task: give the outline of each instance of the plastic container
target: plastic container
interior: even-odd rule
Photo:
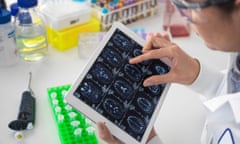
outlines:
[[[165,11],[164,10],[163,25],[163,29],[168,32],[170,32],[171,36],[174,37],[185,37],[190,35],[190,28],[189,23],[185,20],[183,18],[177,9],[171,2],[170,0],[166,0]]]
[[[54,47],[60,51],[64,51],[78,45],[78,38],[80,33],[87,32],[99,32],[100,30],[100,23],[97,19],[93,18],[91,18],[89,22],[85,24],[76,25],[76,26],[61,30],[56,30],[49,26],[47,26],[47,31],[49,43]]]
[[[106,33],[107,32],[84,32],[79,35],[78,48],[79,56],[80,58],[87,59],[91,57],[90,53],[91,54],[94,54],[95,50],[97,50],[97,47],[102,40]],[[144,28],[133,28],[132,30],[137,34],[143,39],[145,40],[154,33],[146,33]]]
[[[81,24],[86,23],[90,20],[90,7],[85,3],[87,2],[78,2],[68,1],[64,1],[62,2],[55,3],[49,2],[45,4],[45,5],[41,7],[41,12],[44,16],[47,25],[56,30],[60,30],[64,29],[77,25]]]
[[[79,36],[78,47],[79,53],[79,57],[82,58],[87,58],[91,57],[90,54],[93,54],[96,49],[96,48],[103,38],[105,34],[105,32],[87,32],[85,33],[81,33]]]
[[[15,33],[16,42],[18,50],[18,54],[20,58],[26,61],[32,62],[41,60],[47,56],[48,48],[48,43],[45,25],[44,24],[42,20],[36,7],[37,7],[38,1],[36,0],[18,0],[19,12],[17,15],[16,28],[16,35]]]
[[[17,63],[16,47],[14,40],[14,35],[15,29],[14,31],[14,26],[11,22],[11,16],[10,12],[5,9],[0,9],[0,66],[9,66]]]

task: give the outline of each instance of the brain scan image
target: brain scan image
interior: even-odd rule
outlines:
[[[102,56],[111,66],[114,66],[118,68],[121,66],[122,62],[122,58],[121,56],[117,51],[109,49],[110,48],[106,48],[105,52],[104,50]]]
[[[146,116],[148,115],[152,115],[153,110],[154,112],[154,108],[155,108],[157,103],[155,103],[155,100],[159,100],[156,98],[159,96],[155,96],[145,92],[144,90],[140,90],[136,93],[136,97],[134,98],[134,102],[131,102],[135,104],[134,109],[134,110],[142,115]],[[138,88],[141,89],[143,88]]]
[[[98,79],[99,82],[103,84],[110,84],[112,81],[113,77],[112,73],[107,67],[102,64],[98,64],[100,63],[96,64],[93,68],[91,72],[94,78]]]
[[[155,72],[153,73],[159,74],[163,74],[167,72],[168,70],[168,68],[166,67],[164,67],[163,63],[159,62],[154,62],[151,67],[151,69]]]
[[[120,34],[115,34],[117,35],[114,35],[112,39],[113,39],[113,43],[116,44],[117,47],[124,51],[128,51],[129,50],[129,46],[130,47],[133,45],[129,42],[131,41],[124,36]]]
[[[136,133],[139,134],[143,133],[145,129],[145,125],[143,120],[140,118],[139,117],[130,115],[131,116],[127,117],[127,122],[131,130]]]
[[[159,85],[154,85],[152,86],[148,86],[147,88],[152,94],[156,95],[160,95],[161,90],[161,86]]]
[[[153,104],[146,98],[142,97],[138,97],[137,100],[138,107],[143,111],[149,114],[150,113],[152,112],[153,108]]]
[[[103,103],[103,107],[106,112],[112,117],[116,119],[121,119],[123,116],[125,111],[123,105],[116,100],[110,98],[106,98]]]
[[[100,102],[98,101],[101,99],[102,93],[101,95],[101,90],[97,85],[92,82],[88,81],[87,81],[83,82],[83,83],[80,88],[80,92],[82,96],[86,98],[90,101],[94,103]]]
[[[133,57],[134,57],[138,56],[142,54],[141,49],[134,49],[133,52]],[[147,60],[142,62],[139,64],[148,65],[149,64],[149,60],[148,62]]]
[[[124,99],[128,99],[129,100],[133,94],[134,91],[133,90],[132,86],[128,83],[126,81],[120,80],[116,80],[113,85],[116,92],[120,97]]]
[[[142,53],[140,49],[134,49],[133,52],[133,56],[135,57],[141,55]]]
[[[158,65],[154,67],[156,71],[160,74],[162,74],[166,73],[166,70],[162,67]]]
[[[141,80],[142,76],[142,73],[140,69],[135,65],[126,64],[124,67],[124,70],[128,77],[133,81],[137,81],[137,82]]]
[[[74,92],[74,96],[75,96],[97,112],[102,115],[117,126],[127,132],[131,136],[138,141],[141,140],[152,116],[154,109],[157,105],[165,85],[165,84],[146,87],[143,87],[142,82],[148,77],[152,75],[159,75],[167,73],[170,68],[159,60],[150,60],[142,62],[138,64],[128,64],[129,59],[141,55],[142,46],[118,29],[117,28],[104,46],[102,50],[85,75]]]

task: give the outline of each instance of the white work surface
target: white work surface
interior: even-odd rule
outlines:
[[[17,118],[18,111],[22,92],[27,88],[28,72],[32,71],[33,75],[32,80],[32,88],[35,93],[37,107],[36,108],[36,121],[35,128],[27,132],[24,139],[24,144],[60,144],[60,143],[47,95],[46,88],[73,83],[76,78],[83,69],[88,60],[85,56],[85,58],[79,56],[77,47],[64,52],[60,52],[53,48],[49,48],[49,55],[47,60],[40,63],[26,63],[20,62],[16,65],[11,67],[0,68],[0,117],[0,144],[12,144],[16,143],[12,132],[8,127],[8,123]],[[160,136],[165,144],[200,144],[201,131],[203,127],[205,116],[205,110],[198,97],[197,94],[185,87],[180,85],[173,84],[170,89],[155,125],[157,132]],[[201,61],[220,70],[226,68],[227,56],[219,52],[214,52],[206,48],[200,39],[193,33],[191,33],[191,37],[185,38],[177,38],[173,39],[175,43],[179,44],[186,52],[197,58]],[[131,28],[137,27],[140,28],[144,27],[149,32],[162,32],[162,19],[161,15],[160,15],[144,19],[127,26]]]

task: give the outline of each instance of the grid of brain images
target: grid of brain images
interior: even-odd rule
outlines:
[[[110,38],[90,69],[85,76],[74,93],[74,95],[102,115],[103,115],[117,126],[125,131],[134,138],[139,141],[141,140],[145,130],[150,120],[154,110],[160,98],[160,96],[166,84],[156,85],[157,86],[142,87],[143,80],[151,75],[162,74],[169,72],[169,67],[159,60],[150,60],[135,64],[128,64],[129,59],[141,54],[142,46],[118,29],[116,29],[111,38]]]

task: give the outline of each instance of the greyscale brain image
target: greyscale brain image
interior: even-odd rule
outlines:
[[[166,84],[156,85],[155,86],[143,87],[142,82],[143,84],[144,79],[152,75],[159,75],[167,73],[170,68],[159,60],[150,60],[135,64],[129,64],[129,59],[141,55],[142,46],[118,29],[115,31],[85,76],[74,93],[75,96],[99,113],[111,121],[117,126],[126,132],[138,141],[141,141],[142,137],[144,134],[145,130],[151,119],[154,109],[157,105]]]

